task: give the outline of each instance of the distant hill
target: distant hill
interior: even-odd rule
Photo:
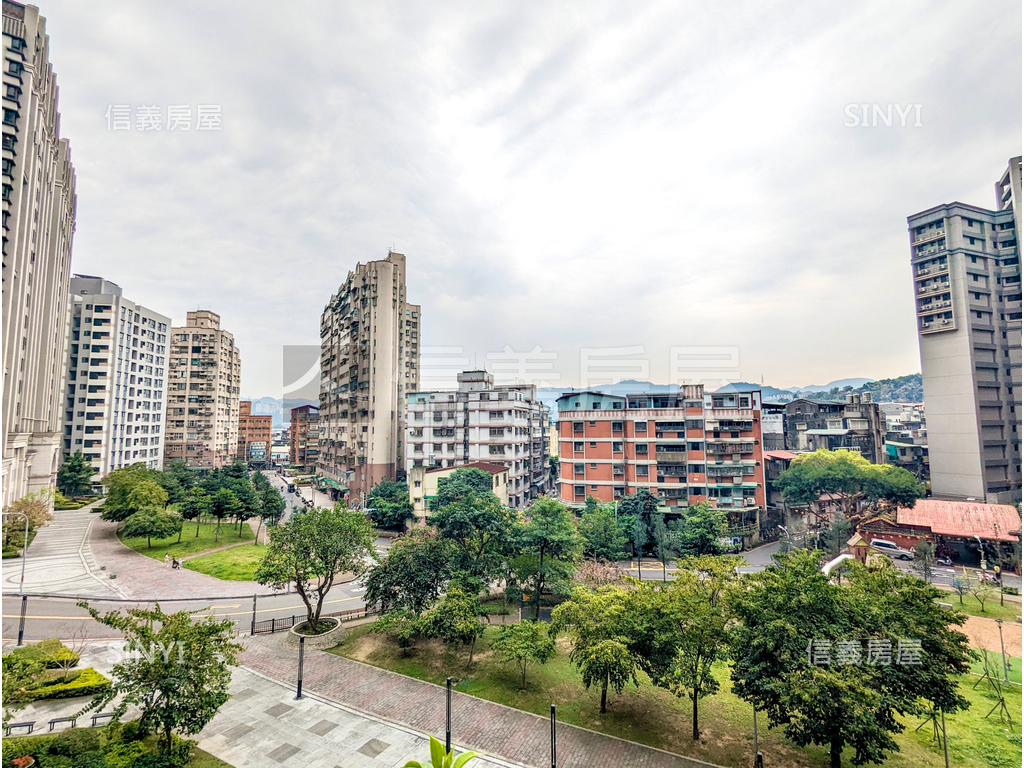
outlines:
[[[848,388],[858,388],[872,381],[872,379],[866,378],[849,378],[832,381],[824,385],[808,385],[792,389],[806,395],[811,392],[829,392],[835,390],[842,390]]]
[[[290,421],[290,414],[285,412],[285,403],[282,399],[270,397],[251,398],[253,405],[252,410],[255,415],[272,415],[272,428],[276,430],[283,429]],[[306,404],[317,405],[317,401],[301,400],[289,400],[287,402],[288,409]],[[243,400],[250,399],[242,397]]]
[[[793,400],[798,396],[796,390],[780,389],[772,386],[746,382],[735,382],[722,387],[716,391],[723,392],[748,392],[760,389],[764,400],[770,402],[787,402]]]
[[[860,393],[870,393],[875,402],[896,402],[921,403],[924,399],[923,382],[921,374],[912,374],[893,378],[878,380],[870,380],[858,386],[837,386],[830,389],[826,394],[832,398],[843,399],[847,394]]]

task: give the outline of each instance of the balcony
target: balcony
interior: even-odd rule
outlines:
[[[945,227],[937,229],[930,229],[919,235],[915,235],[912,245],[917,245],[931,241],[945,236]]]

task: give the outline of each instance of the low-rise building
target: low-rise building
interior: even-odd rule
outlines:
[[[240,401],[239,410],[238,451],[237,458],[242,461],[255,464],[266,465],[270,460],[270,449],[273,441],[272,430],[272,416],[252,414],[252,401]]]
[[[458,466],[427,468],[421,465],[412,467],[408,474],[408,481],[410,496],[413,506],[416,524],[425,524],[430,511],[430,501],[437,495],[438,485],[442,478],[446,478],[459,469],[474,468],[488,473],[492,478],[492,491],[501,503],[506,506],[510,505],[509,490],[509,468],[505,465],[476,461]]]
[[[516,508],[524,506],[544,493],[549,486],[548,435],[548,410],[539,399],[534,385],[495,385],[492,375],[484,371],[466,371],[458,374],[458,390],[410,392],[407,396],[406,425],[406,472],[409,476],[415,468],[453,468],[480,461],[506,466],[509,470],[508,485],[509,504]]]
[[[846,402],[828,401],[817,401],[803,398],[792,401],[785,406],[785,433],[786,449],[794,451],[837,450],[856,450],[872,463],[885,463],[884,442],[885,429],[878,404],[873,402],[869,393],[847,395]]]
[[[289,428],[289,463],[303,472],[311,472],[315,471],[319,455],[320,432],[319,413],[319,407],[311,405],[304,405],[291,409],[290,414],[291,422]]]

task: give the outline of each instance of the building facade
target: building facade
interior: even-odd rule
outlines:
[[[405,405],[406,393],[419,389],[420,306],[407,303],[406,282],[406,256],[391,251],[385,259],[357,265],[326,306],[321,319],[320,442],[317,470],[323,487],[337,497],[349,491],[359,499],[381,481],[396,479],[404,470]]]
[[[244,462],[263,465],[270,463],[270,454],[273,438],[272,416],[252,414],[252,401],[239,401],[238,441],[237,458]]]
[[[702,385],[681,385],[678,394],[609,395],[599,392],[572,392],[558,398],[560,497],[565,503],[579,507],[589,495],[601,502],[611,502],[644,489],[661,499],[665,510],[682,512],[687,506],[705,501],[728,512],[731,534],[751,543],[760,536],[765,500],[760,391],[705,394]]]
[[[95,482],[113,471],[139,462],[157,470],[162,468],[165,436],[164,421],[167,395],[168,353],[170,318],[126,299],[118,285],[100,277],[75,274],[70,283],[70,308],[63,447],[64,456],[81,451],[96,470]]]
[[[411,392],[407,395],[405,468],[410,475],[414,468],[452,468],[480,461],[508,467],[508,503],[519,509],[544,493],[549,488],[549,414],[546,406],[538,400],[535,385],[495,385],[493,376],[485,371],[466,371],[458,374],[458,389],[453,391]]]
[[[240,371],[240,355],[232,334],[220,327],[220,315],[208,310],[187,312],[186,325],[172,328],[169,364],[166,427],[165,465],[179,459],[196,468],[218,468],[234,462],[238,450]]]
[[[320,430],[319,407],[311,405],[304,405],[291,409],[290,414],[291,421],[289,429],[289,464],[304,471],[314,472],[316,468],[319,456]]]
[[[429,515],[430,500],[437,495],[438,485],[442,478],[446,478],[459,469],[474,468],[488,473],[492,479],[492,491],[504,507],[510,505],[509,488],[509,470],[507,466],[488,462],[472,462],[459,466],[428,468],[421,465],[412,467],[409,471],[408,482],[416,525],[425,525]]]
[[[2,485],[4,505],[31,493],[54,487],[62,453],[68,307],[71,255],[76,213],[75,175],[67,139],[61,138],[56,78],[49,57],[49,39],[37,7],[4,0],[3,5],[3,218],[2,307],[3,361]]]
[[[928,441],[932,494],[951,499],[972,499],[994,503],[1013,503],[1021,500],[1021,461],[1019,425],[1021,417],[1021,275],[1019,239],[1021,180],[1021,157],[1012,158],[996,185],[996,207],[992,210],[957,202],[940,205],[908,217],[915,304],[928,424]]]
[[[798,399],[786,404],[784,413],[786,449],[793,451],[838,450],[856,450],[872,463],[885,463],[884,441],[885,435],[885,422],[878,404],[872,401],[870,394],[849,394],[845,402],[821,401]]]

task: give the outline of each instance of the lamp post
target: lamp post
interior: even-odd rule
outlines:
[[[452,714],[451,710],[452,696],[452,689],[453,677],[446,677],[446,725],[445,748],[446,754],[451,752],[452,746]]]
[[[21,516],[25,520],[23,544],[21,554],[21,563],[19,587],[19,593],[24,594],[25,565],[27,557],[29,526],[29,518],[26,513],[18,511],[10,511],[8,512],[3,512],[3,516]]]
[[[1004,643],[1003,636],[1003,624],[1004,622],[1002,618],[998,618],[996,621],[998,629],[1000,641],[1002,665],[1003,668],[1004,680],[1009,683],[1008,672],[1008,666]]]

